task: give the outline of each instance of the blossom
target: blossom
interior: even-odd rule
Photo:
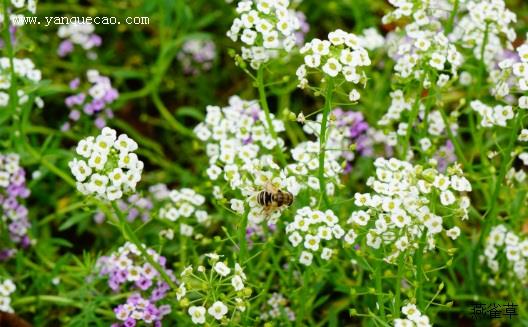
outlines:
[[[297,34],[301,27],[301,22],[295,11],[289,9],[290,0],[276,1],[261,0],[257,1],[243,0],[238,3],[237,12],[239,16],[234,20],[230,29],[226,35],[235,42],[239,39],[244,44],[241,48],[241,53],[242,59],[248,61],[254,69],[283,53],[290,53],[295,46],[297,41]]]
[[[180,51],[177,56],[178,61],[180,61],[185,74],[196,75],[211,69],[216,56],[216,49],[215,44],[212,40],[190,39],[184,42]]]
[[[313,71],[321,72],[330,78],[340,79],[353,84],[358,84],[366,80],[366,76],[362,68],[371,64],[368,53],[360,44],[359,39],[356,35],[340,30],[336,30],[328,34],[328,40],[314,39],[303,46],[300,51],[304,56],[304,63],[297,69],[297,75],[299,82],[298,86],[302,88],[306,87],[309,83],[307,78],[309,73]],[[357,101],[360,96],[356,89],[352,88],[357,91],[353,94],[354,96],[352,101]]]
[[[58,54],[61,58],[73,52],[75,44],[81,47],[85,50],[89,50],[101,46],[102,40],[100,36],[94,33],[95,29],[95,25],[91,24],[92,23],[80,24],[73,23],[60,26],[57,33],[60,38],[64,39],[59,46]],[[92,53],[89,57],[93,57],[96,53]]]
[[[204,324],[205,322],[205,315],[206,311],[205,307],[201,306],[190,306],[188,310],[189,315],[192,317],[192,322],[196,324]]]
[[[81,157],[75,158],[69,162],[70,169],[77,181],[77,187],[80,192],[87,195],[93,195],[101,199],[109,201],[120,199],[124,193],[133,192],[140,179],[143,168],[143,163],[139,160],[134,152],[129,152],[130,149],[137,149],[137,144],[125,135],[120,135],[118,139],[114,130],[105,126],[99,136],[95,137],[89,137],[80,141],[77,147],[77,154]],[[128,141],[129,145],[125,147],[122,146],[125,139]]]

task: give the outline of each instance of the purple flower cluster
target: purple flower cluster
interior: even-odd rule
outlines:
[[[137,194],[133,194],[125,200],[120,199],[117,203],[121,211],[127,214],[127,219],[130,223],[139,217],[144,223],[150,219],[150,213],[153,208],[153,202],[147,197],[143,197]],[[103,223],[105,219],[105,216],[103,212],[97,212],[94,217],[94,221],[99,224]]]
[[[185,74],[192,75],[197,75],[201,72],[211,70],[216,54],[216,48],[213,41],[207,40],[192,39],[187,41],[183,44],[182,49],[177,56],[178,59],[182,65]]]
[[[62,130],[67,131],[71,129],[71,125],[79,120],[83,113],[88,116],[95,117],[94,125],[100,129],[105,128],[107,119],[112,119],[114,115],[112,111],[109,107],[119,96],[118,91],[112,87],[110,79],[108,77],[100,75],[98,71],[90,69],[87,73],[87,79],[90,84],[90,88],[81,88],[81,82],[78,78],[70,82],[70,89],[76,91],[80,91],[77,94],[67,97],[65,101],[66,106],[70,109],[69,120],[63,125]]]
[[[449,165],[457,160],[457,157],[454,151],[454,146],[450,140],[448,140],[445,145],[441,146],[435,154],[434,157],[437,161],[438,163],[437,167],[438,171],[444,173]]]
[[[370,127],[364,119],[362,112],[345,111],[340,108],[335,108],[332,113],[336,119],[336,126],[341,129],[344,129],[344,135],[356,145],[356,150],[362,155],[370,155],[373,149],[369,146],[368,137],[366,133]],[[346,152],[342,155],[349,161],[353,160],[353,154]]]
[[[11,242],[24,248],[30,246],[30,240],[27,234],[30,224],[28,217],[28,210],[20,201],[26,198],[31,194],[25,183],[26,181],[24,169],[19,164],[19,156],[15,154],[8,154],[0,156],[0,220],[7,226],[8,236],[0,235],[1,245],[8,243],[3,241],[4,237],[8,238]],[[16,251],[16,247],[4,248],[0,247],[0,260],[8,260]]]
[[[117,319],[123,322],[111,325],[115,327],[122,326],[133,327],[140,321],[157,326],[161,326],[161,322],[164,316],[171,312],[170,306],[157,304],[159,301],[165,298],[170,288],[153,266],[143,261],[140,250],[133,244],[128,242],[108,257],[101,257],[98,261],[97,265],[99,269],[100,275],[108,277],[108,284],[111,289],[115,291],[133,289],[137,291],[127,299],[127,302],[116,307],[114,310]],[[147,253],[165,269],[165,273],[175,282],[175,277],[172,270],[165,268],[166,262],[166,258],[160,255],[151,249],[146,249]]]
[[[295,14],[300,24],[300,28],[299,30],[295,32],[296,40],[296,44],[300,47],[304,45],[305,41],[305,37],[308,32],[309,32],[310,28],[309,24],[308,24],[306,16],[303,12],[299,11],[298,10]]]

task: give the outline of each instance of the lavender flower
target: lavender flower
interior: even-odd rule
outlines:
[[[192,39],[187,41],[183,45],[182,50],[178,53],[177,57],[182,65],[185,74],[192,75],[197,75],[202,72],[210,70],[212,67],[213,62],[216,56],[216,48],[214,42],[207,40]]]
[[[8,239],[12,243],[11,247],[4,248],[0,247],[0,260],[7,260],[15,254],[17,245],[23,248],[30,246],[30,240],[27,234],[30,227],[30,223],[28,217],[28,209],[20,202],[31,194],[26,186],[25,171],[19,164],[19,156],[16,154],[9,154],[5,155],[0,155],[0,220],[7,225]],[[0,235],[2,239],[4,235]]]
[[[108,284],[111,289],[115,291],[120,291],[137,290],[133,294],[128,297],[126,303],[121,304],[114,308],[115,318],[123,323],[114,323],[112,326],[119,327],[132,327],[142,321],[147,324],[154,324],[154,326],[161,326],[161,322],[164,316],[171,312],[171,306],[157,303],[165,298],[170,288],[168,284],[161,278],[159,272],[151,265],[143,261],[140,250],[133,244],[128,242],[108,257],[102,257],[98,260],[97,265],[100,275],[108,278]],[[147,248],[147,253],[165,269],[165,273],[175,282],[175,278],[172,270],[165,268],[166,263],[166,259],[151,249]]]

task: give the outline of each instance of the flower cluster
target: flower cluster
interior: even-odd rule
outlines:
[[[479,100],[475,100],[470,103],[471,108],[477,112],[481,117],[481,126],[486,127],[500,126],[504,127],[507,125],[507,121],[514,118],[514,112],[512,107],[508,105],[505,106],[501,105],[496,105],[492,107],[485,104]]]
[[[65,39],[60,44],[58,50],[58,54],[60,57],[64,57],[74,51],[75,45],[78,45],[87,51],[102,45],[102,40],[100,36],[94,33],[95,31],[95,25],[91,24],[74,24],[61,25],[58,30],[58,35],[61,39]],[[96,53],[89,53],[89,56],[93,57]]]
[[[524,284],[528,283],[527,267],[528,251],[528,239],[523,239],[510,230],[504,225],[498,225],[493,227],[489,235],[486,240],[484,252],[480,257],[481,263],[486,262],[488,267],[497,277],[489,280],[490,284],[496,285],[501,280],[500,272],[503,271],[507,272],[509,278],[514,275]]]
[[[300,28],[300,22],[295,12],[289,9],[290,1],[288,0],[273,1],[267,0],[243,0],[238,3],[237,12],[240,16],[235,19],[230,29],[226,35],[235,42],[240,38],[244,45],[241,49],[242,59],[249,61],[252,67],[256,69],[262,64],[267,62],[271,59],[277,57],[283,52],[289,53],[296,45],[296,33]]]
[[[37,0],[10,0],[7,5],[7,9],[10,13],[10,23],[16,26],[24,25],[25,21],[25,15],[20,12],[26,9],[32,14],[36,13],[37,4]],[[3,26],[4,21],[4,17],[3,12],[0,16],[0,26]]]
[[[292,310],[288,305],[287,299],[280,293],[274,292],[260,311],[264,312],[260,316],[263,321],[272,320],[281,318],[285,318],[289,321],[295,321],[296,317],[294,312]]]
[[[202,265],[195,268],[188,266],[181,274],[181,283],[176,293],[176,297],[182,307],[186,308],[191,319],[194,324],[210,324],[214,321],[218,321],[223,323],[234,322],[240,318],[241,313],[245,311],[248,304],[248,299],[251,295],[251,289],[245,286],[246,277],[241,266],[237,262],[232,269],[224,261],[220,261],[220,255],[212,253],[205,255],[208,257],[209,269]]]
[[[355,84],[366,83],[366,75],[362,68],[371,64],[367,50],[361,46],[360,39],[354,34],[338,29],[328,34],[328,40],[314,39],[302,47],[300,51],[304,56],[304,63],[297,70],[296,74],[299,80],[299,88],[305,88],[309,83],[307,76],[313,71],[323,71],[325,78],[338,79],[341,77],[348,82]],[[349,96],[350,101],[354,102],[359,100],[361,94],[355,89],[351,89]]]
[[[528,109],[528,96],[526,95],[528,90],[528,43],[525,43],[518,47],[512,56],[498,63],[499,69],[491,72],[490,76],[495,85],[493,92],[497,98],[506,98],[506,100],[514,95],[511,93],[518,93],[525,94],[518,98],[517,103],[521,109]]]
[[[114,253],[107,257],[105,256],[98,259],[97,268],[101,276],[107,277],[109,286],[112,290],[116,291],[122,288],[129,291],[130,287],[136,290],[133,294],[129,296],[125,304],[121,304],[114,309],[117,319],[123,322],[123,327],[135,326],[136,322],[142,321],[149,324],[155,322],[160,322],[164,316],[171,312],[170,306],[165,304],[161,306],[158,302],[165,298],[170,288],[168,284],[164,281],[157,270],[141,256],[141,251],[134,244],[127,242]],[[165,268],[166,262],[165,257],[161,256],[153,250],[145,247],[144,248],[148,255],[163,268],[165,273],[171,280],[175,281],[175,277],[170,269]]]
[[[451,40],[461,43],[463,47],[473,50],[474,55],[477,59],[484,60],[488,67],[492,68],[496,57],[500,54],[503,48],[501,40],[502,36],[506,37],[507,46],[511,47],[510,43],[516,39],[516,34],[514,29],[510,24],[516,22],[516,15],[511,11],[507,9],[503,0],[494,0],[486,1],[473,0],[461,3],[461,7],[467,10],[466,15],[461,18],[449,36]]]
[[[81,116],[84,115],[95,118],[94,125],[99,129],[105,128],[107,119],[112,119],[114,115],[110,107],[113,102],[118,98],[119,94],[117,90],[113,88],[109,78],[100,74],[97,70],[89,70],[87,73],[87,79],[90,84],[85,87],[81,85],[81,80],[78,78],[70,82],[70,89],[79,93],[66,97],[65,102],[66,106],[70,109],[69,117],[69,121],[62,126],[63,131],[70,130],[72,124],[80,120]]]
[[[377,249],[383,244],[389,245],[392,252],[386,259],[390,264],[401,252],[412,251],[420,247],[420,239],[425,236],[427,243],[424,247],[424,251],[435,249],[435,236],[443,231],[449,217],[467,219],[470,202],[467,196],[457,194],[471,191],[472,187],[468,180],[462,176],[462,172],[458,166],[449,167],[445,176],[433,168],[428,168],[395,159],[378,158],[375,162],[376,172],[376,177],[370,177],[367,182],[367,186],[374,188],[375,194],[363,193],[356,193],[354,197],[356,206],[367,209],[353,212],[348,222],[360,231],[366,233],[366,242],[369,247]],[[460,229],[456,226],[445,231],[446,235],[455,240],[460,235]]]
[[[170,191],[169,196],[159,211],[159,217],[170,221],[179,223],[180,234],[189,237],[193,236],[195,233],[195,227],[198,225],[208,226],[211,222],[207,211],[202,209],[205,202],[205,197],[188,188],[181,188],[183,189]],[[198,237],[202,234],[197,234],[196,237]]]
[[[17,79],[16,81],[12,81],[11,72],[11,64],[9,58],[3,56],[0,60],[0,108],[8,106],[10,99],[9,91],[13,82],[16,82],[17,88],[16,96],[18,101],[18,105],[23,105],[27,103],[29,99],[29,97],[21,86],[22,85],[38,83],[41,79],[42,75],[40,70],[36,69],[34,63],[29,59],[23,59],[13,58],[13,69]],[[34,102],[38,107],[42,108],[44,104],[40,97],[35,97]]]
[[[202,72],[208,71],[212,68],[213,62],[216,56],[216,48],[213,41],[200,39],[190,39],[184,43],[181,50],[178,54],[177,57],[183,68],[185,74],[196,75]]]
[[[407,317],[404,319],[398,319],[400,318],[394,320],[394,327],[412,327],[417,326],[424,327],[428,327],[432,326],[429,319],[426,315],[422,314],[416,306],[415,304],[408,304],[402,307],[402,313]]]
[[[8,312],[12,313],[14,311],[13,310],[10,304],[11,300],[10,296],[16,289],[16,287],[12,280],[8,279],[4,279],[2,283],[0,283],[0,312]]]
[[[214,106],[208,106],[205,121],[197,125],[194,131],[198,138],[207,143],[206,150],[210,165],[206,173],[212,181],[216,181],[222,176],[232,190],[238,190],[248,199],[251,210],[248,217],[251,224],[256,225],[263,221],[266,215],[256,201],[256,195],[259,191],[264,190],[267,184],[272,184],[273,187],[287,190],[295,195],[300,191],[300,184],[294,176],[290,176],[289,169],[280,169],[268,153],[278,145],[282,148],[284,144],[281,138],[274,139],[269,132],[264,113],[256,101],[245,101],[236,96],[229,98],[229,106],[222,108]],[[244,202],[234,198],[231,204],[233,210],[242,215],[245,211]],[[277,133],[284,131],[284,123],[271,115],[272,122],[274,129]],[[280,215],[280,210],[271,213],[268,222],[273,223]]]
[[[439,87],[444,87],[452,77],[458,76],[458,68],[463,64],[463,57],[453,43],[452,45],[442,31],[426,29],[425,27],[417,23],[416,30],[411,30],[412,25],[407,25],[405,36],[396,39],[389,48],[389,55],[396,60],[396,64],[394,68],[396,76],[404,80],[411,79],[422,81],[423,87],[428,89],[433,82]],[[429,23],[426,20],[424,24]]]
[[[144,164],[138,158],[134,151],[138,148],[137,143],[125,134],[117,135],[116,131],[110,128],[104,127],[100,135],[96,137],[91,136],[79,142],[76,149],[77,154],[83,158],[75,158],[69,162],[70,169],[77,181],[77,189],[82,193],[86,195],[93,195],[100,199],[111,201],[119,199],[126,193],[135,191],[136,185],[140,179]]]
[[[330,209],[323,212],[319,210],[314,210],[309,207],[303,207],[296,212],[293,222],[289,223],[286,227],[286,231],[290,242],[294,247],[302,246],[302,251],[299,258],[300,263],[307,266],[311,265],[313,260],[313,253],[320,253],[320,257],[324,260],[329,260],[332,256],[334,252],[333,246],[337,243],[332,240],[339,240],[344,237],[344,241],[348,244],[354,243],[356,236],[354,230],[349,230],[345,236],[345,231],[339,224],[339,219]]]
[[[28,210],[21,202],[21,200],[28,197],[30,192],[26,185],[25,170],[19,165],[19,156],[16,154],[9,154],[5,155],[0,155],[0,221],[6,226],[9,236],[0,235],[0,239],[2,244],[0,248],[0,260],[4,260],[14,255],[15,249],[11,248],[3,248],[4,245],[9,244],[8,240],[3,237],[8,237],[10,241],[23,247],[29,246],[30,242],[29,238],[27,234],[30,226],[30,222],[28,218]]]
[[[430,21],[430,19],[435,19],[435,20],[448,18],[450,13],[453,9],[453,5],[450,0],[426,1],[398,0],[389,0],[389,3],[395,7],[396,9],[386,14],[382,19],[382,24],[388,24],[407,17],[411,18],[412,22],[411,24],[419,22]]]

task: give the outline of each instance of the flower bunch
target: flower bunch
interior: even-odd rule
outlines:
[[[181,50],[178,54],[177,57],[183,68],[184,74],[197,75],[202,72],[208,71],[212,68],[213,62],[216,56],[216,48],[214,42],[210,40],[196,39],[190,39],[184,43]]]
[[[10,295],[15,292],[16,288],[16,287],[12,280],[8,279],[4,279],[2,283],[0,283],[0,312],[8,312],[12,313],[14,311],[13,310],[10,304],[11,304],[11,300]]]
[[[297,70],[296,74],[299,80],[299,87],[304,88],[309,85],[308,74],[315,72],[324,72],[325,79],[340,79],[355,84],[366,83],[366,76],[363,69],[371,64],[367,50],[361,46],[359,38],[354,34],[338,29],[328,34],[328,40],[314,39],[301,48],[300,53],[304,55],[304,63]],[[349,93],[349,100],[354,102],[360,99],[360,93],[354,88]]]
[[[30,242],[29,238],[27,234],[30,226],[30,222],[28,216],[28,209],[20,202],[29,196],[30,192],[26,185],[25,170],[20,166],[18,154],[8,154],[6,155],[0,155],[0,221],[4,224],[9,234],[8,239],[4,240],[4,235],[0,235],[0,239],[2,244],[0,248],[0,260],[4,260],[14,255],[15,249],[9,248],[3,248],[3,246],[12,242],[23,247],[29,246]]]
[[[95,33],[95,25],[90,23],[84,24],[79,24],[73,23],[71,24],[61,25],[58,30],[58,35],[61,39],[65,39],[60,44],[58,50],[58,54],[60,57],[64,57],[74,51],[75,44],[81,46],[84,50],[88,51],[94,48],[101,46],[102,40],[100,36]],[[89,56],[93,57],[96,53],[89,53]]]
[[[214,106],[208,106],[205,121],[197,125],[194,131],[198,138],[206,143],[206,149],[210,165],[206,173],[213,182],[222,177],[227,182],[232,190],[241,192],[243,196],[246,196],[250,206],[249,221],[253,224],[259,224],[268,216],[257,203],[256,194],[260,191],[265,189],[268,184],[276,188],[287,190],[295,195],[300,191],[300,185],[297,180],[288,169],[282,169],[273,161],[273,157],[269,153],[278,145],[282,148],[284,144],[281,138],[274,139],[269,132],[264,113],[256,101],[245,101],[235,96],[229,99],[229,106],[222,108]],[[246,209],[243,200],[234,199],[231,203],[232,209],[242,215]],[[271,114],[272,123],[276,132],[281,132],[285,129],[282,121],[274,118]],[[280,216],[280,210],[272,213],[269,222],[271,223]]]
[[[27,9],[32,15],[36,13],[37,4],[37,0],[11,0],[7,2],[7,10],[10,14],[10,24],[17,25],[23,25],[25,22],[24,18],[24,14],[19,12],[23,11]],[[0,26],[3,26],[4,20],[4,16],[2,13],[0,16]]]
[[[302,251],[299,258],[299,262],[304,265],[308,266],[312,264],[314,253],[320,253],[320,257],[324,260],[329,260],[332,256],[334,252],[336,244],[335,240],[340,240],[344,236],[344,241],[348,244],[354,243],[356,235],[353,229],[349,230],[345,236],[345,231],[339,224],[339,219],[330,209],[323,212],[319,210],[314,210],[309,207],[304,207],[296,211],[293,221],[286,226],[286,230],[290,243],[295,247],[302,245]]]
[[[138,148],[137,143],[125,134],[117,135],[116,131],[110,128],[106,127],[102,129],[101,134],[96,137],[91,136],[80,141],[77,146],[76,153],[82,158],[75,158],[69,162],[70,169],[77,181],[77,189],[82,193],[86,195],[93,195],[100,199],[111,201],[119,199],[126,193],[135,191],[136,185],[140,179],[144,164],[138,158],[134,151]]]
[[[183,189],[170,191],[169,196],[159,211],[159,217],[170,221],[179,223],[180,234],[189,237],[193,236],[195,233],[195,227],[199,225],[208,226],[211,222],[208,213],[203,208],[205,201],[205,197],[199,194],[193,190],[188,188],[181,188]],[[198,233],[195,237],[200,237]]]
[[[142,321],[149,324],[155,322],[161,322],[164,316],[171,312],[170,306],[165,304],[160,305],[158,302],[165,298],[170,288],[168,284],[161,278],[160,273],[149,263],[144,261],[140,250],[134,244],[127,242],[116,251],[109,256],[104,256],[99,258],[96,265],[100,275],[108,278],[108,284],[111,289],[115,291],[122,290],[127,291],[131,288],[135,292],[129,296],[125,304],[121,304],[114,309],[117,319],[123,322],[123,327],[135,326],[135,323]],[[161,256],[155,251],[144,246],[146,253],[164,269],[164,273],[175,282],[175,277],[170,269],[165,268],[166,262],[165,257]]]
[[[480,258],[481,264],[485,262],[490,270],[495,274],[495,278],[489,280],[489,284],[496,285],[502,283],[506,283],[506,281],[501,281],[500,273],[503,271],[507,273],[508,277],[516,276],[522,284],[528,283],[527,269],[528,247],[528,239],[523,239],[503,224],[492,227],[489,235],[486,239],[484,253]]]
[[[82,115],[95,118],[94,124],[99,130],[106,126],[106,121],[113,118],[114,114],[110,107],[114,101],[118,98],[119,94],[117,90],[112,87],[110,78],[102,75],[96,70],[89,70],[86,75],[89,85],[83,86],[79,78],[75,79],[70,82],[70,89],[79,93],[66,97],[65,102],[66,106],[70,109],[69,117],[69,121],[62,126],[63,131],[69,130],[75,122],[79,121]]]
[[[11,71],[11,63],[8,57],[2,57],[0,60],[0,108],[8,106],[10,99],[9,91],[14,82],[17,86],[16,97],[19,106],[26,104],[30,99],[24,90],[23,85],[35,85],[40,81],[42,76],[41,71],[36,68],[33,62],[29,59],[23,59],[13,58],[13,68],[16,79],[15,81],[12,80]],[[35,97],[34,102],[38,107],[42,108],[44,104],[40,97]]]
[[[296,33],[300,28],[300,22],[295,12],[289,9],[290,1],[288,0],[273,1],[269,0],[244,0],[239,2],[236,10],[239,15],[234,21],[230,29],[226,35],[235,42],[240,38],[243,44],[241,51],[242,59],[250,62],[251,67],[256,69],[262,64],[267,62],[271,59],[276,58],[283,53],[290,53],[296,44]]]
[[[261,310],[263,312],[260,317],[264,321],[277,319],[281,318],[285,318],[289,321],[294,322],[296,317],[295,314],[292,310],[288,305],[288,301],[281,293],[274,292],[267,301]]]
[[[251,295],[251,289],[245,285],[246,277],[241,266],[236,262],[231,269],[225,262],[220,260],[220,255],[214,253],[206,254],[209,267],[201,265],[195,268],[191,266],[186,267],[181,274],[181,283],[176,293],[176,297],[182,307],[186,308],[191,319],[194,324],[210,324],[214,321],[218,321],[222,323],[233,323],[240,319],[241,312],[245,311],[248,305],[248,300]]]
[[[514,112],[512,107],[508,105],[496,105],[492,107],[485,104],[479,100],[475,100],[470,103],[471,108],[477,112],[481,117],[481,126],[486,127],[500,126],[504,127],[507,125],[507,121],[514,118]]]
[[[421,313],[419,309],[413,304],[410,303],[402,307],[402,313],[407,317],[404,319],[399,318],[394,320],[394,327],[412,327],[417,326],[424,327],[428,327],[432,326],[430,322],[429,317]]]
[[[470,203],[468,197],[462,194],[472,190],[471,184],[463,175],[458,165],[448,168],[447,175],[441,174],[435,169],[412,164],[392,158],[390,160],[379,158],[375,160],[376,177],[370,177],[367,182],[368,186],[374,189],[375,194],[363,193],[356,193],[354,197],[356,206],[367,209],[358,210],[353,212],[348,222],[358,229],[361,234],[366,233],[366,245],[377,250],[382,245],[389,245],[392,252],[386,259],[389,263],[401,253],[421,248],[419,242],[423,236],[427,242],[427,247],[423,246],[424,251],[435,249],[435,236],[443,231],[448,218],[456,218],[467,219]],[[456,226],[444,231],[452,239],[457,239],[461,230]]]
[[[429,88],[432,83],[436,83],[438,87],[444,87],[452,77],[458,76],[458,68],[463,64],[463,57],[454,44],[450,43],[448,39],[443,32],[435,29],[429,29],[417,23],[416,25],[407,25],[405,36],[398,39],[392,45],[389,49],[389,55],[397,61],[394,67],[396,74],[403,82],[409,79],[413,79],[423,81],[423,88]],[[411,29],[412,26],[416,26],[416,30]]]
[[[450,12],[454,9],[451,1],[446,0],[428,1],[398,0],[389,0],[389,4],[397,8],[386,14],[382,19],[382,24],[388,24],[404,18],[411,18],[412,23],[428,21],[428,22],[432,19],[436,20],[448,18]]]
[[[528,96],[526,95],[528,90],[528,43],[524,43],[523,45],[519,46],[513,56],[502,61],[498,65],[500,69],[493,72],[492,71],[491,78],[495,85],[493,92],[497,98],[507,98],[519,93],[521,94],[517,101],[518,106],[522,109],[528,109]]]
[[[514,28],[510,25],[517,20],[516,15],[506,7],[503,0],[480,1],[476,0],[472,0],[461,4],[467,11],[466,13],[455,26],[452,32],[448,37],[452,40],[461,43],[463,47],[473,50],[474,55],[477,59],[482,60],[486,63],[488,67],[492,68],[496,57],[501,54],[503,47],[501,38],[506,37],[506,47],[511,47],[511,43],[516,39],[516,34]]]

